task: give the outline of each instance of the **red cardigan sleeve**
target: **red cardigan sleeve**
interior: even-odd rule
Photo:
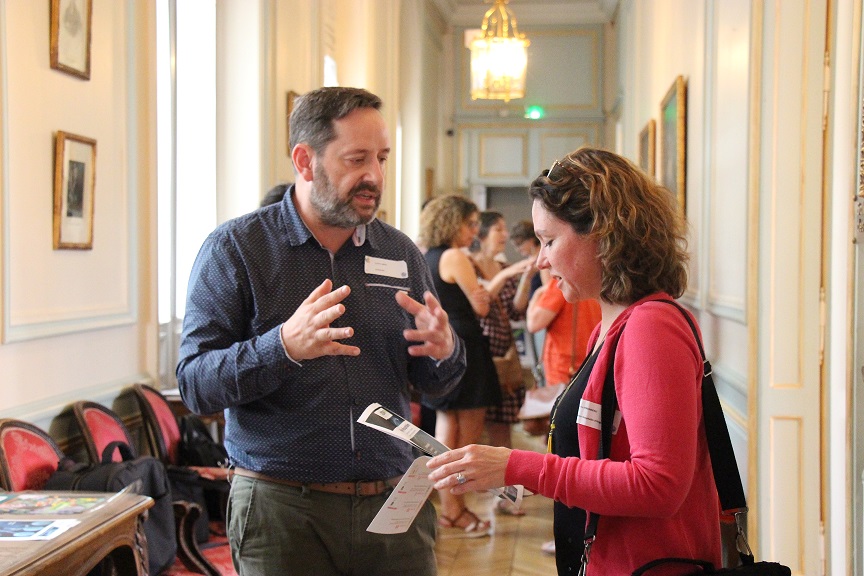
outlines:
[[[645,303],[634,308],[626,320],[626,329],[615,334],[610,330],[609,338],[620,336],[614,360],[615,380],[622,423],[613,439],[611,460],[591,460],[584,457],[594,457],[599,439],[599,430],[579,424],[580,446],[583,458],[562,458],[554,455],[514,451],[509,459],[505,477],[508,484],[522,484],[527,488],[570,506],[576,506],[605,515],[628,516],[667,516],[675,513],[689,493],[697,458],[697,449],[702,417],[700,389],[702,365],[700,353],[689,327],[679,311],[663,303]],[[598,403],[609,359],[601,352],[583,397],[583,402],[593,400]],[[575,426],[574,421],[557,426]]]

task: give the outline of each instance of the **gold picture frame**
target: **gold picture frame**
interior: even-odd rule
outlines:
[[[86,80],[90,80],[91,66],[92,6],[93,0],[51,0],[50,13],[50,64],[51,68]]]
[[[686,217],[686,150],[687,86],[683,76],[679,75],[675,80],[662,100],[660,110],[660,134],[662,171],[660,175],[662,184],[676,196],[682,216]]]
[[[58,130],[55,139],[53,227],[53,249],[73,249],[86,250],[93,248],[93,227],[96,159],[96,140]]]
[[[293,91],[288,91],[286,101],[286,139],[287,157],[291,157],[290,128],[290,117],[293,110],[294,100],[299,94]]]
[[[650,119],[641,132],[639,136],[639,166],[643,171],[652,176],[656,176],[656,120]]]

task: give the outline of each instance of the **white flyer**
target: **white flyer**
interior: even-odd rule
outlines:
[[[410,444],[431,456],[436,456],[450,450],[447,446],[443,444],[436,439],[401,416],[377,403],[373,403],[366,408],[358,419],[357,422],[398,438]],[[533,494],[520,485],[506,486],[489,490],[493,494],[508,500],[518,507],[521,503],[523,496]]]
[[[382,534],[392,534],[403,533],[408,530],[416,516],[426,501],[433,488],[433,484],[428,478],[429,471],[425,464],[431,458],[428,456],[421,456],[414,461],[387,499],[384,505],[367,528],[367,531]]]

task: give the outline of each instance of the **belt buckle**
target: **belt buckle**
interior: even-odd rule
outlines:
[[[362,483],[361,481],[357,481],[355,482],[354,483],[354,496],[359,497],[363,496],[362,491]]]
[[[387,488],[387,484],[385,481],[377,480],[371,481],[358,481],[354,483],[355,488],[354,492],[356,496],[365,497],[378,495],[384,492]],[[368,488],[368,490],[364,489]]]

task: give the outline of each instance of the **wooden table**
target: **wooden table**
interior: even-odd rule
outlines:
[[[144,575],[148,573],[146,540],[141,526],[146,512],[153,504],[152,498],[130,493],[119,493],[98,506],[79,514],[64,516],[56,516],[45,514],[0,514],[1,520],[43,520],[65,518],[80,520],[78,524],[53,539],[44,541],[0,541],[0,574],[22,576],[84,576],[103,559],[110,556],[119,575]],[[103,493],[56,492],[76,496],[107,496]]]

